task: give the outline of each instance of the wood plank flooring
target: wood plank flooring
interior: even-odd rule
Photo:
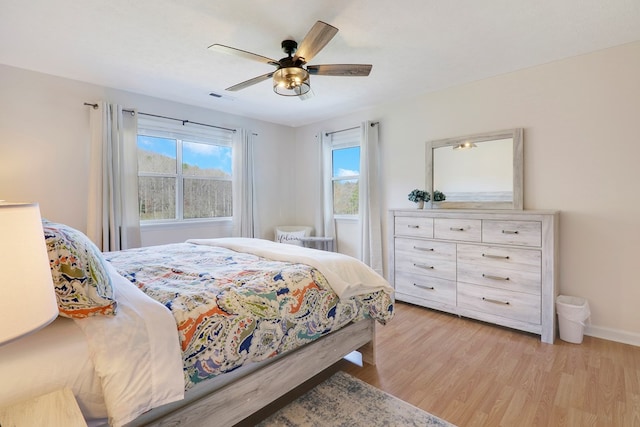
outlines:
[[[557,339],[554,345],[542,344],[538,336],[511,330],[403,303],[396,303],[396,317],[387,326],[377,326],[377,365],[360,367],[343,360],[334,368],[343,370],[411,404],[460,426],[640,426],[640,347],[632,346],[585,336],[582,344],[571,344]]]
[[[557,339],[555,345],[543,344],[537,336],[398,302],[394,319],[385,326],[377,325],[377,365],[361,367],[343,360],[236,426],[241,427],[252,426],[327,378],[337,370],[342,370],[411,404],[461,427],[496,426],[514,427],[549,426],[640,427],[640,347],[632,346],[585,336],[582,344],[571,344]]]

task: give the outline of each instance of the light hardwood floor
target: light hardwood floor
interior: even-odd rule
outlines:
[[[582,344],[570,344],[557,339],[554,345],[541,343],[539,337],[403,303],[396,303],[396,317],[387,326],[377,328],[377,366],[358,367],[347,362],[340,362],[339,368],[411,404],[460,426],[640,426],[640,347],[622,344],[585,336]]]
[[[586,336],[582,344],[570,344],[557,339],[554,345],[542,343],[537,336],[398,302],[394,319],[385,326],[377,325],[377,365],[360,367],[344,360],[240,425],[251,425],[325,379],[337,370],[342,370],[399,398],[461,427],[486,426],[524,427],[529,426],[600,426],[640,427],[640,347],[622,344]]]

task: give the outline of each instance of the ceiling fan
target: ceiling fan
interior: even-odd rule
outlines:
[[[277,60],[239,49],[219,44],[210,45],[209,49],[272,65],[276,70],[242,82],[227,88],[228,91],[238,91],[271,78],[273,78],[273,89],[275,93],[285,96],[297,96],[301,99],[306,99],[311,96],[309,75],[338,76],[368,76],[372,68],[371,64],[342,64],[312,65],[304,66],[321,51],[338,32],[338,28],[318,20],[309,31],[300,44],[293,40],[284,40],[281,44],[282,50],[288,55],[284,58]]]

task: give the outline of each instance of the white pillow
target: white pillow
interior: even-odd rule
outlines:
[[[301,239],[306,236],[306,230],[294,231],[283,231],[277,228],[276,235],[276,241],[280,243],[290,244],[299,246],[303,246]]]

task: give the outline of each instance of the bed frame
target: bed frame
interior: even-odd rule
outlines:
[[[356,322],[269,362],[254,371],[242,376],[227,384],[223,385],[207,394],[190,401],[182,401],[152,410],[133,421],[126,427],[143,426],[210,426],[213,420],[219,426],[231,426],[241,421],[340,360],[353,351],[359,351],[365,363],[375,365],[374,341],[375,337],[375,321],[371,319]]]

